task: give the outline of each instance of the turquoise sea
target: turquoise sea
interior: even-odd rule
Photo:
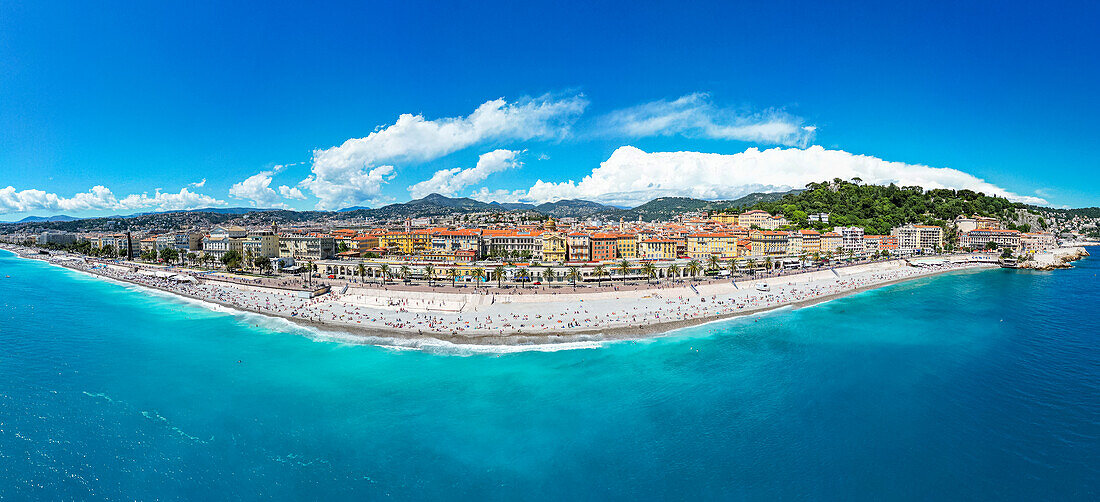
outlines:
[[[1100,488],[1100,248],[1070,271],[1040,272],[997,270],[956,273],[904,283],[797,310],[790,309],[686,329],[660,339],[554,352],[478,353],[446,346],[414,351],[357,344],[253,315],[233,315],[0,252],[0,500],[112,499],[673,500],[718,499],[941,500],[1098,500]]]

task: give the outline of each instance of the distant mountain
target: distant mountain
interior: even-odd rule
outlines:
[[[488,203],[501,208],[505,210],[511,211],[518,210],[530,210],[535,208],[534,204],[516,202],[510,203],[500,203],[495,201]]]
[[[792,190],[787,192],[757,193],[752,193],[734,200],[722,201],[713,201],[683,197],[661,197],[631,209],[614,212],[604,215],[611,218],[621,218],[627,220],[632,220],[640,218],[645,221],[651,221],[669,219],[678,214],[689,212],[698,212],[732,210],[750,207],[759,203],[776,201],[787,195],[799,193],[803,190]]]
[[[43,222],[64,222],[77,220],[80,218],[77,218],[65,215],[57,215],[53,216],[42,217],[34,216],[29,216],[17,221],[11,222],[12,223],[20,223]]]
[[[576,199],[570,200],[563,200],[555,202],[541,204],[532,208],[535,211],[545,215],[557,218],[570,217],[589,217],[596,214],[619,211],[618,209],[591,201]]]
[[[204,208],[185,210],[174,210],[136,213],[125,216],[114,216],[112,217],[126,218],[138,216],[143,216],[160,214],[183,213],[207,213],[233,215],[245,214],[255,212],[275,211],[275,209],[236,207],[230,208]]]

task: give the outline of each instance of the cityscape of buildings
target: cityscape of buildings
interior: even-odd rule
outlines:
[[[418,217],[373,224],[300,224],[280,228],[275,224],[253,223],[249,225],[226,224],[158,233],[136,229],[120,232],[67,232],[15,233],[4,236],[5,241],[64,247],[85,241],[90,252],[153,261],[184,262],[262,271],[299,272],[306,266],[320,274],[343,277],[387,275],[386,269],[407,268],[406,273],[444,278],[447,269],[467,281],[479,275],[476,270],[506,265],[508,280],[565,280],[573,267],[574,280],[601,280],[603,275],[668,277],[721,269],[801,268],[833,260],[897,257],[933,254],[949,250],[983,250],[996,248],[1020,257],[1057,246],[1057,236],[1050,232],[1027,232],[1006,228],[998,218],[961,216],[947,225],[901,225],[885,235],[868,235],[858,226],[835,226],[826,231],[797,227],[785,218],[758,209],[741,212],[685,213],[669,221],[600,221],[569,218],[533,220],[467,217],[460,223],[451,218]],[[827,212],[810,215],[819,228],[830,221]]]

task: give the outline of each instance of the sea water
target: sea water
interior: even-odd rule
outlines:
[[[953,273],[902,283],[808,307],[706,324],[650,340],[583,344],[538,351],[436,345],[398,348],[369,345],[261,316],[221,311],[0,252],[0,499],[131,499],[656,500],[660,499],[1097,500],[1100,491],[1100,258],[1086,258],[1070,270],[1047,272],[992,270]]]

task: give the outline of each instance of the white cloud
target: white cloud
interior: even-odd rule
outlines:
[[[959,170],[888,161],[878,158],[815,146],[806,149],[776,148],[761,150],[754,148],[732,155],[684,151],[648,153],[631,146],[622,146],[597,168],[578,182],[572,180],[556,183],[539,180],[529,189],[508,194],[514,200],[537,203],[565,199],[579,198],[612,204],[633,206],[660,196],[684,196],[705,199],[732,199],[757,191],[772,191],[803,187],[810,182],[818,182],[835,178],[850,179],[857,176],[866,183],[939,188],[968,189],[1031,204],[1048,204],[1043,198],[1016,194]],[[485,188],[477,197],[494,194]]]
[[[182,187],[179,193],[163,193],[157,190],[152,198],[145,194],[132,194],[119,201],[123,208],[130,209],[153,208],[164,211],[197,209],[207,207],[225,206],[227,202],[202,194],[193,193]]]
[[[437,193],[448,196],[453,196],[466,187],[482,182],[491,174],[522,166],[517,156],[523,152],[504,149],[498,149],[481,155],[475,167],[466,169],[456,168],[440,170],[436,171],[431,178],[420,182],[408,187],[411,197],[417,199],[432,193]]]
[[[298,186],[309,190],[321,201],[316,205],[320,209],[337,209],[358,204],[366,203],[370,204],[380,196],[382,186],[395,176],[394,167],[390,165],[384,165],[370,169],[360,169],[341,172],[337,174],[324,177],[317,175],[312,175],[300,182]]]
[[[560,99],[549,95],[509,103],[503,99],[492,100],[481,105],[468,116],[428,120],[423,115],[401,114],[394,124],[379,128],[365,137],[349,139],[340,146],[313,151],[312,174],[300,184],[319,198],[318,209],[331,209],[358,203],[377,196],[380,186],[369,184],[393,173],[395,163],[429,161],[482,142],[564,138],[569,134],[572,124],[588,105],[587,99],[580,95]]]
[[[204,178],[199,182],[190,183],[189,186],[193,187],[194,188],[199,188],[203,187],[206,183],[207,180],[208,179]]]
[[[283,185],[279,187],[279,192],[284,198],[291,199],[305,199],[306,197],[302,191],[299,188]]]
[[[599,129],[604,134],[640,137],[682,135],[686,137],[746,141],[767,144],[779,144],[791,146],[804,146],[812,140],[817,126],[803,126],[803,119],[777,110],[747,114],[714,106],[703,92],[683,96],[674,100],[660,100],[612,112],[599,120]]]
[[[234,184],[230,187],[229,194],[233,197],[250,201],[250,204],[254,207],[290,209],[290,207],[281,200],[285,199],[306,199],[305,194],[298,188],[285,185],[278,186],[278,192],[270,186],[274,175],[288,166],[276,165],[271,170],[263,171],[251,176],[240,182]]]
[[[280,202],[280,195],[270,188],[272,177],[275,171],[263,171],[251,176],[240,182],[234,184],[230,187],[229,192],[230,196],[241,199],[249,200],[254,207],[272,207]]]
[[[0,213],[17,213],[41,210],[55,210],[77,212],[103,210],[132,210],[136,209],[179,210],[216,206],[225,206],[225,202],[206,195],[191,192],[186,188],[181,189],[179,193],[163,193],[158,189],[152,197],[145,194],[131,194],[119,200],[107,187],[96,185],[87,192],[80,193],[68,198],[36,189],[18,191],[12,186],[0,189]]]

